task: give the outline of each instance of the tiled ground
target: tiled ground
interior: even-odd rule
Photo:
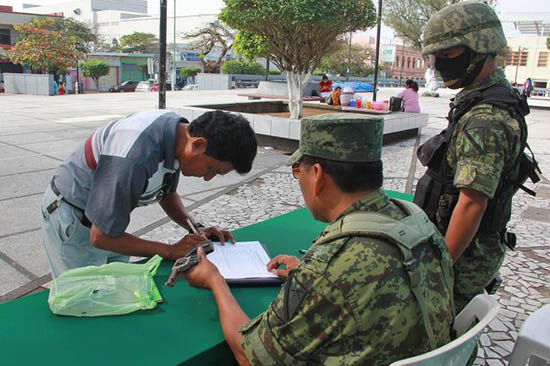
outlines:
[[[507,359],[512,349],[520,327],[527,316],[545,304],[550,304],[550,238],[545,234],[550,228],[549,223],[525,218],[524,212],[530,208],[549,208],[550,202],[544,197],[532,197],[520,191],[514,202],[514,214],[509,226],[518,236],[518,246],[515,252],[509,251],[501,271],[503,282],[497,297],[502,308],[497,318],[489,326],[481,337],[476,365],[498,366],[507,364]],[[293,179],[289,168],[281,167],[263,175],[255,180],[213,200],[196,209],[194,213],[201,221],[231,229],[238,228],[303,207],[303,202],[297,182]],[[385,188],[402,192],[406,190],[409,171],[403,171],[411,164],[416,138],[411,138],[384,146]],[[146,237],[175,242],[186,232],[174,224],[168,223],[147,234]],[[537,190],[542,191],[550,187],[545,184],[537,184]],[[417,166],[415,176],[420,177],[424,167]],[[426,131],[421,140],[430,135],[434,131]]]

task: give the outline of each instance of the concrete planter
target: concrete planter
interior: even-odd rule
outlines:
[[[5,93],[18,94],[43,95],[54,95],[54,90],[53,86],[54,80],[53,75],[47,74],[34,74],[12,73],[3,73]]]
[[[291,152],[297,148],[300,137],[301,121],[297,119],[284,118],[276,115],[289,114],[288,101],[252,101],[241,103],[213,104],[194,106],[188,106],[170,109],[191,121],[208,111],[221,110],[240,114],[248,120],[256,133],[260,144],[273,146]],[[418,129],[427,126],[429,114],[423,113],[415,113],[395,112],[390,114],[376,115],[365,115],[365,119],[375,118],[384,120],[384,135],[394,135],[404,133],[417,133]],[[304,109],[316,110],[314,114],[333,113],[358,113],[354,110],[347,110],[343,111],[340,107],[324,105],[316,103],[304,103]]]

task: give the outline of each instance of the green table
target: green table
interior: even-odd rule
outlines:
[[[219,321],[217,307],[210,291],[190,287],[181,279],[174,288],[164,287],[172,263],[164,260],[155,278],[165,302],[151,310],[141,311],[122,316],[87,318],[66,317],[53,315],[47,305],[48,291],[43,292],[0,305],[0,364],[8,366],[15,365],[53,365],[57,366],[72,365],[176,365],[182,363],[186,365],[215,365],[226,364],[232,357],[231,352],[224,340]],[[299,248],[307,248],[325,225],[313,219],[306,209],[302,209],[238,230],[234,233],[237,241],[259,240],[265,244],[271,255],[286,254],[298,255]],[[279,287],[232,288],[233,293],[245,312],[252,318],[264,310],[279,291]],[[409,195],[392,192],[386,192],[393,197],[410,200]]]

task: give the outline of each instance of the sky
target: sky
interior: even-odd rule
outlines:
[[[187,15],[210,14],[218,13],[224,5],[224,0],[202,0],[198,1],[186,0],[167,0],[168,4],[168,10],[169,17],[173,12],[174,1],[177,1],[176,5],[177,15]],[[549,0],[498,0],[496,9],[498,13],[518,12],[550,12]],[[66,0],[0,0],[0,5],[10,5],[14,6],[14,10],[20,10],[20,4],[24,2],[39,5],[44,5],[68,1]],[[381,31],[382,43],[397,43],[394,39],[394,35],[391,29],[383,26]],[[159,14],[160,0],[148,0],[148,12],[151,14]],[[504,24],[504,28],[507,35],[513,34],[514,30],[512,24]],[[377,35],[374,28],[365,33],[373,36]],[[375,4],[378,2],[373,0]]]
[[[178,15],[188,15],[216,13],[224,6],[223,0],[202,0],[198,1],[184,0],[177,0],[176,8]],[[497,9],[500,12],[549,12],[548,0],[498,0]],[[68,0],[0,0],[0,5],[11,5],[18,9],[21,3],[29,3],[39,5],[43,5],[64,2]],[[148,0],[148,9],[151,14],[158,14],[160,5],[160,0]],[[168,0],[168,11],[171,15],[173,11],[174,0]]]

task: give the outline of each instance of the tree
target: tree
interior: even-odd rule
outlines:
[[[206,26],[188,33],[183,37],[191,41],[187,44],[187,49],[199,53],[203,66],[204,72],[219,72],[219,69],[226,55],[231,49],[233,46],[235,32],[218,21],[207,24]],[[218,51],[217,60],[213,63],[208,63],[207,56],[213,51]]]
[[[134,33],[127,35],[122,36],[120,39],[120,47],[122,52],[129,53],[157,53],[159,48],[159,40],[154,34],[141,32],[134,32]]]
[[[190,77],[195,77],[201,70],[200,68],[196,68],[190,67],[192,68],[180,68],[179,71],[179,75],[182,77],[186,79]]]
[[[97,35],[89,25],[71,18],[65,18],[59,17],[54,20],[53,28],[57,31],[71,34],[75,38],[77,50],[86,55],[96,50],[102,42],[101,38]]]
[[[303,111],[302,94],[312,73],[318,66],[322,57],[330,52],[335,45],[337,38],[343,34],[359,30],[364,30],[373,25],[376,18],[374,7],[371,0],[224,0],[226,5],[219,18],[234,29],[245,32],[240,37],[247,41],[239,45],[239,53],[243,54],[242,49],[252,45],[254,49],[248,49],[249,56],[254,55],[255,51],[261,51],[257,56],[267,56],[286,76],[289,92],[289,106],[291,118],[301,118]]]
[[[104,61],[98,60],[89,60],[80,64],[80,68],[81,66],[82,74],[86,77],[90,77],[93,79],[96,86],[96,90],[99,91],[99,79],[100,77],[108,75],[110,70],[108,63]]]
[[[335,51],[322,58],[318,70],[324,73],[328,73],[339,76],[347,76],[349,52],[349,44],[343,40],[337,44],[338,46]],[[362,77],[366,77],[374,72],[374,68],[370,65],[373,57],[371,48],[355,45],[351,45],[351,62],[349,66],[350,70],[350,75]]]
[[[261,65],[254,61],[244,60],[230,60],[232,61],[227,61],[224,65],[222,70],[224,74],[240,74],[261,75],[265,75],[266,69]]]
[[[385,24],[393,29],[397,37],[401,39],[407,44],[419,51],[423,48],[423,31],[426,24],[431,16],[448,5],[461,2],[460,0],[385,0],[383,7],[383,19]],[[494,7],[498,0],[486,0],[485,2]]]
[[[8,52],[10,59],[13,63],[30,66],[34,72],[46,74],[53,70],[64,72],[68,68],[74,66],[78,60],[84,57],[84,53],[78,50],[76,37],[70,34],[66,31],[60,31],[55,28],[54,20],[39,17],[31,19],[31,22],[20,25],[14,25],[14,28],[19,34],[20,39]]]
[[[548,49],[550,50],[550,36],[548,37],[547,38],[546,42],[547,48]]]

